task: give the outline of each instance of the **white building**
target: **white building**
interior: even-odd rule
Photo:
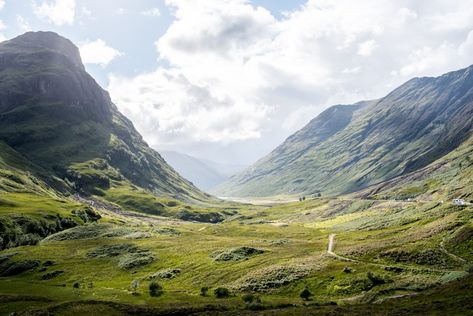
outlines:
[[[462,199],[453,199],[453,204],[456,205],[466,205],[466,202]]]

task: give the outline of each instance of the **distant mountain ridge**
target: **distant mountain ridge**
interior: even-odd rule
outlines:
[[[77,190],[87,193],[99,193],[115,184],[127,182],[155,194],[188,201],[195,200],[205,200],[210,197],[199,190],[170,167],[159,154],[147,145],[128,119],[119,112],[106,91],[102,89],[86,71],[82,64],[78,48],[70,41],[52,32],[30,32],[0,44],[0,140],[6,146],[29,162],[31,166],[35,166],[33,172],[43,174],[50,178],[56,178],[56,182],[65,190]]]
[[[213,193],[229,196],[268,196],[282,194],[314,194],[320,192],[331,195],[353,192],[364,188],[422,168],[452,151],[472,135],[473,125],[473,66],[434,78],[426,77],[412,79],[379,100],[329,108],[301,130],[290,137],[270,154],[218,187]]]
[[[208,160],[201,159],[185,154],[173,151],[166,151],[160,150],[159,152],[168,163],[184,177],[190,181],[199,188],[203,190],[208,190],[216,186],[226,180],[230,176],[244,169],[244,167],[240,166],[218,163]]]

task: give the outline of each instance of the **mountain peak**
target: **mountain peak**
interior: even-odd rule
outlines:
[[[34,53],[51,52],[60,54],[66,57],[75,66],[84,69],[78,47],[69,40],[54,32],[46,31],[38,31],[36,32],[28,32],[0,44],[0,48],[4,51],[18,54],[19,53],[27,53],[29,54]]]

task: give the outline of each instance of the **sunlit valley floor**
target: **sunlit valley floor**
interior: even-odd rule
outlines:
[[[20,310],[42,309],[59,314],[104,312],[119,315],[138,310],[144,313],[175,312],[229,313],[256,310],[272,310],[277,314],[307,314],[301,306],[313,306],[320,314],[346,310],[393,315],[400,308],[411,308],[410,312],[423,314],[430,309],[455,307],[456,313],[471,311],[472,305],[468,291],[473,285],[473,280],[469,275],[472,260],[473,208],[469,206],[455,206],[449,202],[427,201],[413,202],[390,200],[367,200],[342,197],[337,199],[318,199],[268,206],[258,206],[237,204],[214,206],[214,210],[226,215],[225,220],[219,224],[188,222],[132,212],[117,212],[106,202],[95,209],[102,216],[99,220],[51,235],[35,246],[22,246],[2,251],[1,257],[0,310],[2,314]],[[55,199],[38,206],[41,201],[35,200],[34,216],[63,216],[82,207],[69,200]],[[0,207],[2,214],[29,212],[28,202],[38,198],[33,195],[19,193],[2,195]],[[154,281],[163,287],[159,296],[150,296],[149,284]],[[231,294],[218,299],[213,292],[218,288],[227,288]],[[313,295],[306,301],[299,296],[305,287]],[[329,237],[332,233],[334,244],[329,250]],[[207,295],[201,296],[202,287],[208,287]],[[437,295],[439,291],[449,291],[447,295]],[[187,207],[176,201],[176,208]],[[62,212],[48,211],[57,207]]]

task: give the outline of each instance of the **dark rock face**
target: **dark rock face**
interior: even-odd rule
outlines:
[[[324,112],[268,155],[239,175],[235,176],[215,191],[222,196],[266,196],[280,194],[296,193],[313,194],[320,192],[327,194],[337,194],[351,192],[418,170],[452,151],[471,136],[473,131],[473,66],[465,69],[448,73],[436,78],[416,78],[407,82],[383,98],[357,108],[353,106],[335,106]]]
[[[57,103],[56,107],[48,109],[50,115],[67,120],[76,118],[98,120],[110,120],[113,107],[108,93],[99,87],[95,80],[86,73],[82,64],[78,48],[70,41],[51,32],[30,32],[0,44],[0,75],[2,79],[0,83],[0,113],[14,111],[5,118],[14,121],[21,121],[24,110],[18,111],[19,107],[39,105],[46,103]]]

